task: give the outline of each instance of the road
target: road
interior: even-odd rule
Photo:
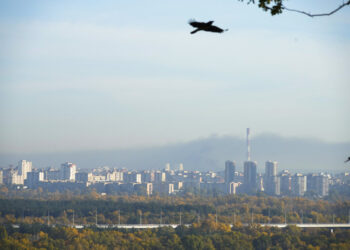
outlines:
[[[349,228],[350,230],[350,225],[349,223],[345,224],[334,224],[328,223],[330,224],[255,224],[264,227],[274,227],[283,228],[287,226],[294,226],[302,228],[331,228],[329,229],[336,228],[342,228],[346,229]],[[163,227],[170,227],[175,228],[179,226],[179,224],[122,224],[118,225],[98,224],[97,227],[100,228],[108,228],[135,229],[149,229]],[[73,227],[80,228],[84,228],[84,225],[76,225]],[[189,224],[183,224],[184,226],[188,227],[191,225]],[[248,226],[251,224],[243,224],[243,226]],[[230,226],[233,227],[232,223]]]

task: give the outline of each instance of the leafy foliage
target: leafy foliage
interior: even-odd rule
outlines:
[[[161,219],[164,224],[180,223],[180,211],[182,224],[189,224],[206,221],[208,223],[215,221],[226,224],[239,223],[284,223],[286,218],[288,223],[333,223],[347,223],[350,205],[350,200],[333,199],[325,200],[314,200],[303,198],[291,198],[287,197],[281,198],[273,197],[238,195],[231,195],[215,197],[204,197],[191,195],[184,197],[166,197],[154,196],[150,197],[138,196],[105,196],[97,197],[75,196],[61,197],[57,199],[53,197],[47,199],[39,198],[33,199],[11,198],[0,198],[0,223],[25,223],[29,224],[38,223],[46,223],[60,225],[70,225],[74,223],[87,225],[95,224],[97,219],[98,224],[140,224],[140,215],[143,224],[159,224]]]
[[[47,227],[42,225],[38,232],[36,227],[22,227],[16,230],[10,227],[0,226],[1,235],[6,235],[6,237],[0,237],[0,243],[1,249],[181,249],[273,249],[350,249],[350,230],[336,230],[332,233],[328,230],[321,229],[303,230],[293,227],[288,227],[284,229],[271,228],[241,227],[235,227],[228,231],[218,228],[214,228],[209,232],[202,228],[204,225],[177,228],[176,230],[169,228],[163,228],[143,230],[100,230],[92,228],[78,230],[74,228],[66,227]]]
[[[257,2],[259,8],[262,8],[264,11],[268,11],[272,14],[270,15],[274,15],[282,13],[283,9],[283,0],[248,0],[247,2],[248,4],[252,3],[254,4]],[[238,0],[243,2],[246,0]]]

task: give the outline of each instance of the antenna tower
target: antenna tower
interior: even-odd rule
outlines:
[[[247,161],[250,161],[251,157],[250,152],[250,128],[247,128],[246,132],[246,136],[247,150]]]

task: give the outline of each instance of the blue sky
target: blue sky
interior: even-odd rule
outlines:
[[[0,143],[0,152],[46,152],[150,146],[190,140],[214,134],[244,136],[246,127],[252,127],[253,134],[272,133],[284,136],[303,137],[312,137],[332,142],[350,141],[349,94],[350,22],[350,8],[346,8],[330,17],[312,18],[292,12],[273,17],[252,5],[247,5],[236,0],[214,1],[15,1],[1,1],[0,14]],[[214,20],[216,25],[230,30],[223,34],[199,33],[190,36],[191,27],[186,23],[191,17],[201,21]],[[338,5],[335,1],[312,1],[290,0],[288,7],[314,12],[321,12],[333,9]]]

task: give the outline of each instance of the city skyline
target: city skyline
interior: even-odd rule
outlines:
[[[36,189],[41,188],[47,191],[52,192],[74,189],[87,190],[95,187],[100,193],[112,194],[116,192],[151,196],[154,190],[157,194],[170,195],[179,195],[196,190],[208,194],[217,194],[221,195],[230,194],[242,194],[255,195],[260,191],[272,196],[303,196],[308,192],[310,196],[316,195],[323,198],[328,195],[330,184],[332,188],[344,184],[350,173],[333,174],[319,172],[315,173],[292,173],[288,170],[278,171],[278,163],[274,161],[265,161],[265,174],[257,173],[258,164],[254,161],[248,160],[244,162],[244,172],[236,171],[235,163],[229,160],[225,162],[225,171],[211,171],[187,170],[183,168],[183,163],[172,165],[167,162],[161,170],[154,170],[148,169],[134,170],[104,166],[91,169],[78,169],[75,163],[68,162],[62,163],[60,169],[49,167],[44,169],[32,168],[32,162],[25,160],[19,160],[17,167],[0,168],[0,185],[5,185],[10,188],[25,189]]]

